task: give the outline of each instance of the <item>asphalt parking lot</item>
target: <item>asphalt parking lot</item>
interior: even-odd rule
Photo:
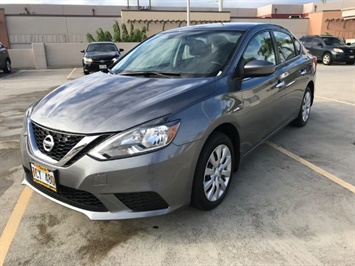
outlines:
[[[235,175],[228,196],[219,207],[209,212],[203,212],[187,207],[165,216],[142,219],[115,221],[91,221],[84,215],[65,208],[44,198],[21,185],[22,173],[19,155],[19,136],[21,132],[22,118],[27,106],[64,82],[82,76],[81,69],[21,70],[8,74],[0,73],[0,228],[1,235],[0,250],[0,265],[118,265],[320,265],[355,265],[355,87],[355,66],[341,65],[325,66],[318,64],[315,100],[307,127],[301,128],[286,127],[250,156]]]

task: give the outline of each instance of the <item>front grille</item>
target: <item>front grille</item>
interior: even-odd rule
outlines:
[[[71,159],[65,164],[65,166],[69,166],[76,162],[78,160],[86,154],[92,149],[99,144],[109,137],[111,135],[102,135],[90,143],[84,148],[79,152]]]
[[[130,209],[134,211],[149,211],[165,209],[169,207],[169,206],[163,198],[158,194],[154,192],[138,192],[136,193],[120,193],[114,194],[122,203]]]
[[[110,64],[114,63],[113,62],[112,59],[108,59],[110,60],[104,60],[104,62],[99,62],[102,60],[93,60],[92,64],[93,63],[98,64],[107,64],[105,65]]]
[[[103,205],[101,201],[92,194],[88,192],[71,188],[61,185],[57,183],[57,192],[53,192],[53,191],[42,186],[33,181],[30,171],[25,167],[24,168],[26,175],[26,179],[32,186],[51,197],[65,203],[78,208],[90,211],[103,212],[108,212],[107,208]]]
[[[32,121],[32,127],[37,146],[40,151],[56,161],[60,161],[78,142],[84,138],[84,135],[70,134],[66,133],[57,131],[40,126]],[[49,152],[46,151],[43,146],[43,140],[50,134],[53,138],[55,143],[53,149]]]

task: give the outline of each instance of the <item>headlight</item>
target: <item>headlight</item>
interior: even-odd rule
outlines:
[[[344,51],[342,49],[338,48],[333,48],[333,51],[339,53],[344,53]]]
[[[35,105],[37,104],[35,103],[36,104],[32,104],[27,110],[23,119],[22,133],[20,133],[24,136],[27,136],[28,132],[28,120],[32,113]]]
[[[91,64],[93,60],[90,58],[84,57],[83,60],[85,64]]]
[[[169,145],[177,133],[180,124],[179,120],[165,124],[148,127],[141,127],[125,132],[117,134],[104,142],[89,152],[89,155],[101,160],[114,159],[132,156],[152,151]]]
[[[118,59],[118,57],[115,58],[114,59],[113,57],[112,62],[116,62]]]

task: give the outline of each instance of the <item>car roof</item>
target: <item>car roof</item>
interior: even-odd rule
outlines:
[[[165,31],[166,32],[170,33],[171,32],[188,31],[203,30],[236,30],[247,31],[251,29],[258,29],[256,28],[263,29],[275,28],[282,29],[286,29],[283,27],[278,25],[265,23],[253,23],[235,22],[231,22],[225,23],[219,22],[221,23],[215,23],[199,25],[190,26],[186,27],[176,28]]]
[[[305,35],[307,36],[302,36],[302,38],[309,37],[317,37],[324,38],[322,37],[331,38],[337,38],[339,37],[328,35]]]
[[[113,42],[108,41],[105,41],[101,42],[93,42],[89,43],[89,45],[92,44],[116,44]]]

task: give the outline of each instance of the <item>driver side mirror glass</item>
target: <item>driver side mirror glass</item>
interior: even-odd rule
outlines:
[[[85,50],[82,50],[79,52],[84,53],[85,53]]]

